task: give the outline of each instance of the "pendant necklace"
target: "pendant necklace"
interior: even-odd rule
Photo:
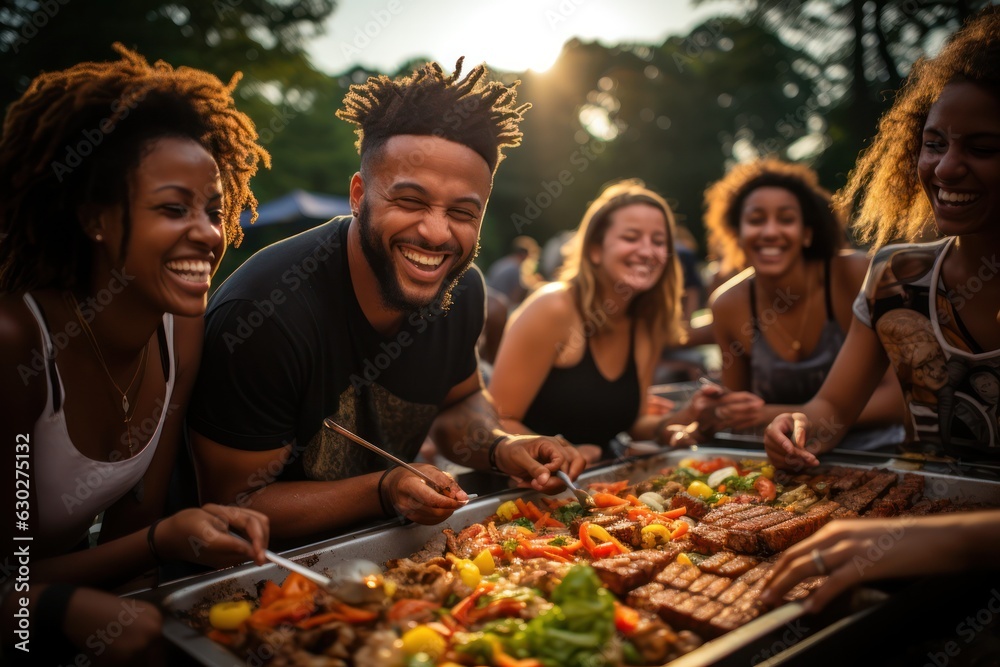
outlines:
[[[108,367],[99,346],[95,335],[83,316],[77,300],[67,293],[67,298],[71,300],[75,314],[83,330],[98,361],[114,388],[121,398],[121,407],[123,414],[123,422],[126,426],[127,446],[130,459],[134,455],[130,424],[136,407],[131,404],[128,396],[140,375],[144,376],[148,352],[149,342],[143,347],[137,367],[128,386],[123,390],[115,380]]]
[[[794,352],[797,357],[800,356],[802,345],[802,340],[809,317],[810,308],[813,291],[810,287],[808,270],[807,269],[806,280],[806,299],[803,308],[803,314],[796,335],[792,336],[776,317],[774,319],[774,324],[777,329],[778,333],[788,341],[790,349]]]

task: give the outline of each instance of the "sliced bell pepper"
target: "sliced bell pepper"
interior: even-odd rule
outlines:
[[[368,623],[378,618],[379,613],[353,607],[339,602],[331,611],[323,614],[316,615],[296,623],[296,627],[303,629],[308,629],[336,621],[352,624],[361,624]]]
[[[640,619],[639,613],[633,608],[615,601],[614,605],[615,609],[614,619],[616,628],[627,637],[632,635],[638,627]]]
[[[280,586],[271,580],[267,580],[264,585],[259,596],[259,603],[260,607],[266,607],[274,602],[284,596],[284,592]]]
[[[685,521],[678,521],[675,522],[673,531],[671,533],[670,539],[674,540],[686,534],[689,530],[689,524]]]
[[[285,597],[275,601],[270,606],[257,608],[246,621],[252,627],[260,629],[272,628],[283,623],[294,623],[308,617],[313,611],[315,606],[312,597],[298,596],[300,597]]]
[[[451,615],[458,621],[464,625],[468,625],[468,614],[475,608],[476,602],[479,598],[491,591],[495,587],[495,583],[486,581],[488,582],[481,582],[471,594],[456,604],[451,610]]]
[[[318,590],[318,586],[304,576],[296,572],[292,572],[286,578],[281,587],[283,593],[285,597],[291,597],[303,595],[311,595]]]
[[[421,616],[441,607],[438,603],[428,600],[408,598],[403,598],[394,602],[387,613],[387,620],[394,623],[402,620]]]
[[[615,507],[625,505],[630,505],[629,501],[613,494],[601,492],[596,492],[592,494],[593,501],[596,507]]]

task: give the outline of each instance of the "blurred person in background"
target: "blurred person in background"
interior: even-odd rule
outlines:
[[[512,432],[558,434],[576,445],[590,463],[612,457],[610,441],[620,432],[627,431],[636,439],[671,442],[676,428],[699,420],[702,427],[715,390],[700,391],[691,402],[667,417],[649,414],[645,408],[654,368],[660,357],[660,350],[683,339],[681,267],[674,250],[675,228],[673,214],[663,198],[634,179],[608,186],[588,208],[570,246],[560,279],[537,290],[514,313],[503,336],[489,386],[506,428]]]
[[[532,238],[527,236],[518,236],[511,242],[511,252],[493,263],[487,271],[485,277],[487,286],[498,291],[505,296],[510,303],[511,307],[515,307],[522,302],[538,280],[536,272],[540,250],[538,243]]]
[[[830,209],[830,194],[819,185],[816,173],[804,165],[765,159],[735,166],[724,178],[707,188],[705,224],[716,246],[725,252],[727,264],[749,266],[717,291],[712,306],[714,333],[723,358],[721,382],[728,391],[751,392],[763,399],[764,405],[756,406],[724,398],[719,407],[719,422],[737,430],[766,425],[775,417],[817,394],[842,346],[852,319],[851,308],[869,265],[863,253],[843,251],[844,232],[840,217]],[[894,375],[886,373],[855,425],[863,428],[884,427],[903,422],[902,397]],[[901,441],[905,435],[901,426],[854,433],[843,445],[869,449]]]

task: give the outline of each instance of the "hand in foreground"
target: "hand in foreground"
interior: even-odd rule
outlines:
[[[769,460],[777,467],[789,470],[799,470],[818,465],[819,461],[815,454],[807,449],[807,436],[810,426],[810,421],[804,413],[783,413],[775,418],[767,427],[764,433],[765,447]]]
[[[445,493],[444,495],[437,492],[424,481],[404,468],[398,467],[389,472],[383,480],[381,490],[386,508],[390,507],[406,518],[419,524],[430,525],[440,523],[448,518],[468,501],[468,497],[451,476],[430,464],[412,464],[417,468],[434,480]]]
[[[186,509],[164,519],[157,525],[152,539],[159,555],[164,559],[184,560],[215,567],[237,564],[249,560],[261,565],[266,562],[264,554],[269,538],[269,520],[263,513],[233,506],[209,503],[200,508]],[[231,528],[246,536],[247,541],[229,534]]]
[[[948,537],[948,527],[930,519],[906,517],[893,519],[840,520],[827,525],[815,534],[786,550],[777,561],[770,574],[770,580],[760,599],[766,606],[780,604],[784,594],[802,580],[817,575],[828,575],[828,580],[810,594],[803,603],[808,612],[818,611],[841,593],[863,581],[912,576],[955,569],[962,563]]]
[[[532,436],[511,435],[497,446],[494,455],[494,462],[501,471],[509,475],[522,487],[529,487],[542,492],[552,494],[564,489],[562,482],[552,476],[553,472],[561,469],[574,480],[586,467],[586,460],[576,448],[562,437]]]

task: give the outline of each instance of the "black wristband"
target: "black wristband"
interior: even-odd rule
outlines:
[[[380,477],[377,486],[377,492],[380,504],[383,514],[387,517],[394,517],[396,514],[394,507],[390,505],[388,508],[383,492],[383,483],[386,478],[397,466],[393,465],[388,468]]]
[[[496,465],[496,450],[499,445],[508,439],[508,434],[497,436],[491,444],[488,450],[488,461],[490,468],[493,472],[502,473],[504,472]]]
[[[147,540],[150,551],[156,565],[161,565],[162,561],[155,544],[155,530],[158,525],[164,518],[162,517],[151,524],[147,532]]]
[[[77,589],[74,585],[63,583],[54,583],[46,586],[38,598],[35,608],[35,615],[38,623],[37,627],[50,629],[55,633],[61,635],[63,623],[65,619],[70,598]]]

